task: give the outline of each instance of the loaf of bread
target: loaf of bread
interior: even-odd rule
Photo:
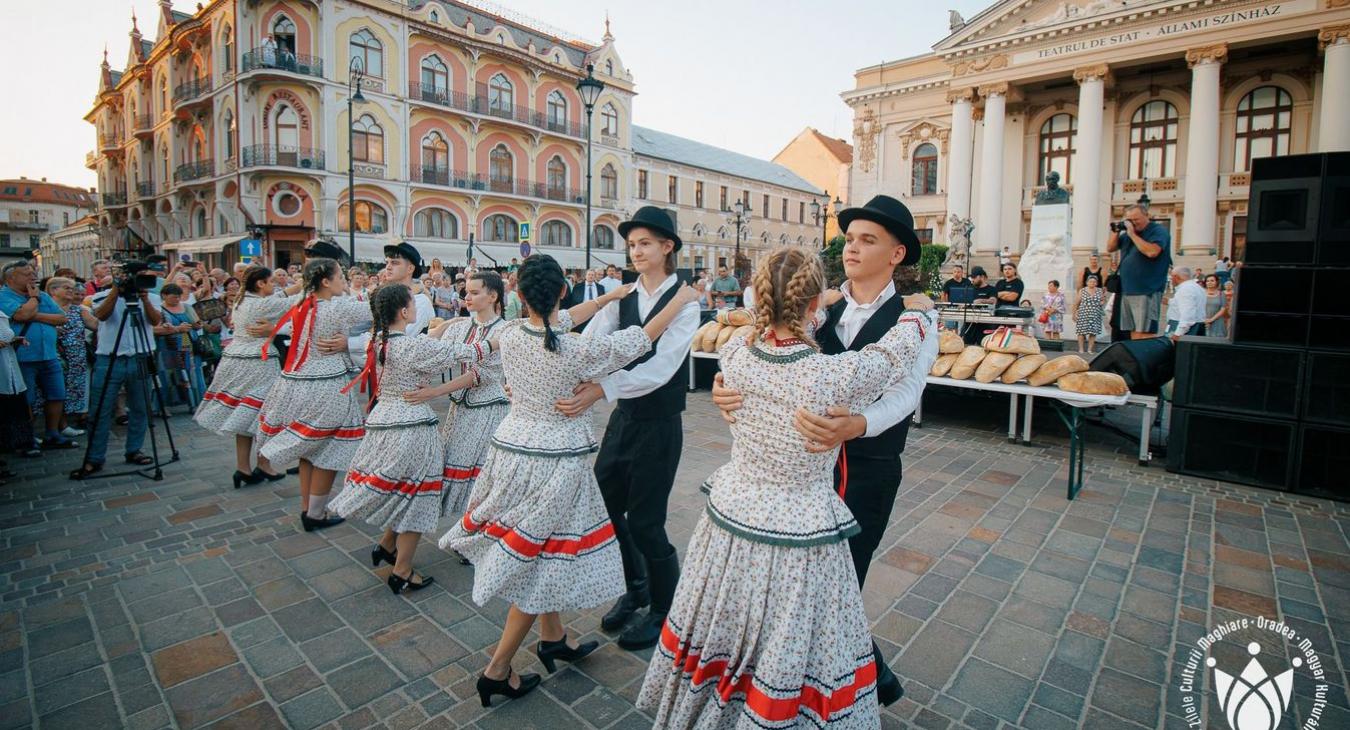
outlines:
[[[1012,353],[1022,355],[1036,354],[1040,353],[1039,343],[1033,338],[1027,335],[1009,330],[1000,330],[983,338],[982,345],[991,352],[997,352]]]
[[[735,327],[730,339],[733,340],[744,336],[748,336],[755,328],[751,325],[743,325],[745,326]]]
[[[715,321],[710,324],[716,325],[710,328],[705,327],[702,336],[702,351],[710,353],[715,352],[718,337],[722,326]]]
[[[691,346],[691,350],[695,352],[704,351],[703,342],[704,338],[710,330],[714,331],[721,327],[715,320],[711,320],[699,328],[696,332],[692,340]]]
[[[1001,381],[1006,384],[1012,384],[1025,379],[1047,361],[1046,356],[1041,354],[1021,356],[1002,373]]]
[[[1017,359],[1017,355],[1011,353],[989,352],[977,368],[974,376],[977,382],[984,383],[991,383],[996,379]]]
[[[719,312],[716,317],[718,322],[724,325],[741,326],[749,325],[753,323],[753,316],[748,310],[742,309],[732,309]]]
[[[1115,373],[1086,371],[1067,374],[1058,379],[1057,384],[1061,390],[1087,394],[1119,396],[1129,394],[1128,386],[1121,376]]]
[[[718,332],[715,342],[714,351],[718,350],[730,339],[737,329],[737,327],[731,326],[723,326]]]
[[[935,361],[933,366],[930,370],[930,375],[937,377],[947,376],[958,358],[958,354],[941,354]]]
[[[1042,386],[1051,384],[1063,376],[1072,373],[1083,372],[1089,369],[1088,363],[1076,355],[1067,355],[1048,360],[1027,378],[1028,383],[1033,386]]]
[[[958,356],[956,360],[948,375],[954,379],[962,380],[970,378],[986,355],[986,351],[981,347],[972,345],[965,348]]]
[[[959,354],[964,350],[965,345],[961,336],[949,330],[942,330],[939,335],[939,354]]]

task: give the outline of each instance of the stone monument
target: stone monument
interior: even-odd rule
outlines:
[[[1074,263],[1071,252],[1071,207],[1069,203],[1070,193],[1059,185],[1059,174],[1051,170],[1045,177],[1045,189],[1037,193],[1034,201],[1027,247],[1020,260],[1018,272],[1025,285],[1024,297],[1039,311],[1042,296],[1047,290],[1047,282],[1053,279],[1060,282],[1060,291],[1066,296],[1066,304],[1072,301]],[[1065,312],[1065,332],[1072,332],[1072,312]]]
[[[946,257],[942,263],[941,268],[948,271],[954,266],[959,265],[967,269],[969,268],[970,234],[974,227],[969,217],[964,219],[952,213],[949,217],[948,232],[948,249]]]

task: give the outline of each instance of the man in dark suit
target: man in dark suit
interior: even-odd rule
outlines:
[[[605,293],[606,289],[599,281],[595,271],[589,270],[585,272],[584,281],[573,286],[570,297],[570,306],[574,306],[597,298]]]
[[[841,210],[838,220],[847,237],[842,257],[847,280],[838,291],[827,292],[821,299],[822,312],[817,315],[815,338],[822,352],[831,355],[858,350],[877,341],[896,324],[905,309],[922,309],[924,344],[909,374],[859,413],[832,406],[825,415],[798,410],[793,424],[807,440],[807,450],[819,453],[844,445],[835,472],[836,487],[861,529],[848,542],[860,588],[865,581],[873,555],[884,535],[901,481],[901,458],[912,416],[921,397],[927,373],[937,356],[936,315],[925,296],[907,300],[897,294],[892,277],[897,266],[916,266],[922,256],[911,213],[898,199],[878,195],[862,207]],[[902,698],[902,687],[874,644],[877,667],[877,697],[887,706]],[[720,373],[714,383],[713,401],[730,421],[741,404],[740,393],[723,387]]]

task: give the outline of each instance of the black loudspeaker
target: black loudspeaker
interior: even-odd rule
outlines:
[[[1132,393],[1143,394],[1157,394],[1162,386],[1173,378],[1176,353],[1170,338],[1158,337],[1139,340],[1126,340],[1114,343],[1093,359],[1090,366],[1093,371],[1116,373],[1124,378]]]
[[[1303,417],[1304,421],[1333,425],[1350,426],[1350,354],[1343,354],[1324,352],[1308,352],[1303,394]],[[1345,450],[1350,454],[1350,440],[1347,440]],[[1350,475],[1345,480],[1350,483]]]
[[[1296,480],[1292,488],[1297,492],[1340,500],[1350,499],[1350,479],[1346,479],[1350,471],[1350,429],[1339,429],[1305,424],[1300,430],[1299,455]]]
[[[1325,155],[1323,187],[1320,197],[1322,206],[1319,218],[1319,232],[1316,263],[1323,266],[1350,266],[1350,153],[1340,152]]]
[[[1350,152],[1261,158],[1253,161],[1247,232],[1246,264],[1350,266]]]
[[[1306,314],[1287,314],[1256,312],[1245,312],[1239,309],[1233,317],[1232,338],[1234,343],[1274,345],[1301,348],[1306,347],[1309,341],[1310,319]]]
[[[1233,305],[1240,311],[1273,314],[1288,314],[1307,315],[1311,313],[1316,269],[1307,268],[1258,266],[1241,266],[1236,278],[1236,301]]]
[[[1298,423],[1294,422],[1192,410],[1187,408],[1173,407],[1168,452],[1168,470],[1197,476],[1282,490],[1289,489],[1297,459]]]
[[[1183,339],[1177,348],[1176,377],[1173,392],[1173,404],[1178,407],[1207,409],[1274,418],[1298,419],[1300,395],[1305,386],[1303,351],[1294,349],[1240,346],[1217,340],[1207,341]]]

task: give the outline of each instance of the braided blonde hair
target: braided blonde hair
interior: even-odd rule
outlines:
[[[775,325],[785,326],[794,337],[815,345],[805,328],[806,307],[810,300],[825,290],[825,274],[820,258],[814,250],[799,246],[781,246],[771,250],[760,259],[753,280],[756,303],[756,318],[749,342],[753,343],[770,332]]]

